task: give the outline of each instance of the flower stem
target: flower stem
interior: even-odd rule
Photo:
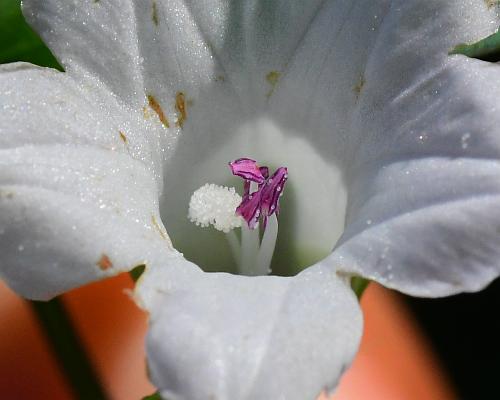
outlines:
[[[55,355],[63,373],[68,381],[77,399],[84,399],[103,400],[108,398],[98,378],[93,369],[90,361],[87,356],[86,352],[81,343],[62,301],[57,298],[47,302],[31,301],[30,303],[33,311],[36,316],[45,335]]]
[[[270,267],[275,248],[277,238],[278,230],[278,223],[277,218],[274,213],[268,220],[268,224],[264,232],[259,251],[257,257],[257,261],[256,270],[258,275],[268,275],[271,271]]]
[[[256,275],[255,266],[256,262],[256,258],[259,251],[259,228],[251,229],[243,223],[241,230],[241,258],[239,264],[239,270],[240,274],[252,276]]]
[[[230,247],[235,262],[240,263],[241,261],[241,246],[239,242],[238,238],[235,233],[234,230],[231,230],[225,234],[226,239]]]

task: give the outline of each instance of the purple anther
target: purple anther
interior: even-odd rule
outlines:
[[[274,213],[279,216],[279,199],[282,192],[288,176],[287,167],[280,167],[275,172],[265,183],[260,190],[262,191],[261,202],[261,207],[263,218],[263,223],[264,229],[267,225],[267,218]]]
[[[250,195],[243,196],[241,204],[237,208],[235,212],[239,215],[244,218],[248,225],[250,229],[254,229],[258,223],[261,212],[261,192],[258,190]]]
[[[256,161],[248,158],[241,158],[236,160],[229,163],[229,165],[233,174],[242,178],[248,181],[255,182],[259,184],[263,183],[266,178],[263,173],[261,168],[259,168]],[[262,167],[266,169],[263,171],[268,171],[266,167]]]
[[[259,169],[261,173],[264,178],[264,179],[268,179],[269,175],[269,168],[266,166],[262,166],[264,167],[259,167]]]
[[[279,198],[283,191],[288,175],[287,168],[283,167],[278,168],[270,178],[268,167],[258,167],[256,161],[246,158],[241,158],[229,163],[232,173],[245,179],[244,188],[244,192],[241,204],[236,208],[236,214],[244,218],[250,229],[255,229],[260,218],[262,219],[264,229],[266,228],[268,217],[274,213],[279,214]],[[256,191],[250,193],[251,182],[255,182],[259,185]]]

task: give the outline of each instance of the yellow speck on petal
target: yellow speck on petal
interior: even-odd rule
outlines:
[[[154,96],[148,93],[147,97],[149,105],[158,116],[159,119],[163,125],[167,128],[171,127],[170,126],[169,122],[162,109],[160,105]]]
[[[266,75],[266,79],[268,83],[272,86],[270,90],[267,94],[266,96],[269,98],[272,95],[275,88],[280,78],[281,74],[280,72],[276,71],[271,71]]]
[[[113,265],[111,261],[107,255],[106,254],[102,254],[102,255],[98,262],[97,261],[97,266],[103,271],[105,271],[113,267]]]
[[[186,103],[185,98],[185,96],[183,92],[177,92],[176,95],[175,104],[175,108],[177,112],[178,117],[176,122],[176,126],[182,128],[187,118],[187,105],[191,103],[189,102]]]
[[[356,98],[356,102],[358,100],[364,87],[366,81],[364,76],[362,73],[362,76],[361,74],[357,83],[354,87],[353,90],[355,94]]]
[[[152,20],[155,26],[158,26],[159,23],[157,5],[156,0],[153,0],[152,5]]]
[[[166,232],[164,232],[158,223],[155,216],[153,215],[152,214],[151,220],[152,224],[154,227],[159,233],[163,240],[165,240],[170,248],[173,248],[171,241],[169,237]]]
[[[4,191],[0,190],[0,198],[12,199],[14,197],[14,193],[10,191]]]
[[[128,140],[125,134],[121,131],[119,131],[119,135],[122,141],[126,144],[128,141]]]

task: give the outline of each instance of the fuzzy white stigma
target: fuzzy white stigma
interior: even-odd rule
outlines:
[[[195,191],[190,199],[188,216],[190,220],[198,226],[205,227],[212,225],[218,230],[226,233],[235,228],[241,227],[244,220],[235,214],[236,209],[242,201],[241,196],[235,192],[235,189],[208,183]]]

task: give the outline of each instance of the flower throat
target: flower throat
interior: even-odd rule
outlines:
[[[248,158],[241,158],[229,163],[231,172],[244,180],[242,197],[234,189],[213,184],[206,184],[194,192],[190,200],[188,217],[192,222],[201,227],[211,226],[220,231],[224,232],[238,270],[238,274],[253,276],[271,274],[270,267],[277,239],[278,227],[279,201],[288,177],[287,167],[279,167],[270,177],[268,166],[258,166],[256,161]],[[235,228],[240,228],[240,235],[235,232]]]

